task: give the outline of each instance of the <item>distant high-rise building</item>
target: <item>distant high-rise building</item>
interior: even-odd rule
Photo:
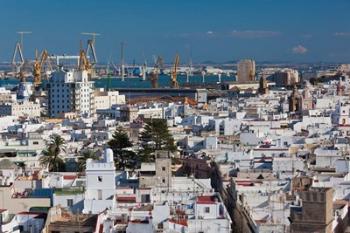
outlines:
[[[287,68],[278,71],[272,75],[268,78],[269,80],[276,83],[276,86],[284,87],[287,86],[292,86],[299,83],[300,81],[299,72],[296,70]]]
[[[237,81],[240,82],[244,82],[255,81],[255,71],[256,73],[255,66],[255,62],[254,60],[246,59],[238,62],[237,67]]]
[[[48,83],[48,113],[50,117],[65,117],[70,114],[81,116],[90,116],[95,113],[94,100],[94,82],[89,80],[88,71],[76,71],[74,70],[70,71],[66,71],[62,69],[53,74]]]

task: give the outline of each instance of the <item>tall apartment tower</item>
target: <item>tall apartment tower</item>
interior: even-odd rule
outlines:
[[[291,233],[308,233],[306,232],[330,233],[332,232],[333,212],[333,188],[311,188],[307,191],[300,192],[301,206],[295,206],[291,207],[291,213],[290,217],[291,225]]]
[[[65,118],[68,114],[72,114],[77,116],[81,116],[88,117],[94,115],[95,111],[94,104],[94,82],[89,80],[88,71],[83,70],[81,71],[71,70],[67,71],[63,69],[61,69],[54,73],[50,79],[48,83],[48,113],[50,117],[57,118]]]
[[[255,61],[250,59],[246,59],[244,60],[240,60],[237,65],[237,81],[240,82],[246,82],[255,81],[255,72],[256,74],[255,65]]]

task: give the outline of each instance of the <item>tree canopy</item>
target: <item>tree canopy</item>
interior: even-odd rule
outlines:
[[[81,172],[85,171],[86,167],[86,163],[87,159],[89,159],[98,160],[99,158],[96,154],[96,152],[92,150],[85,150],[80,153],[79,152],[78,161],[78,170]]]
[[[126,167],[132,168],[135,166],[136,160],[136,155],[133,151],[125,149],[133,146],[127,134],[122,127],[118,127],[112,136],[113,137],[108,143],[109,147],[113,150],[115,163],[117,169],[125,170]]]
[[[47,143],[47,147],[46,149],[42,151],[42,155],[40,159],[41,166],[42,165],[48,167],[49,171],[52,172],[57,172],[64,171],[64,165],[65,165],[63,160],[60,156],[61,152],[65,152],[65,141],[60,135],[56,134],[52,134],[49,139]]]
[[[172,152],[176,151],[176,147],[174,139],[169,131],[166,120],[162,119],[148,119],[143,131],[140,136],[140,139],[142,148],[140,152],[142,156],[143,161],[150,161],[154,160],[154,152],[157,150],[167,150]]]

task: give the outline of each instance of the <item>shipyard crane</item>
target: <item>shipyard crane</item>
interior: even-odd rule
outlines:
[[[20,78],[22,82],[25,81],[24,74],[23,76],[22,68],[25,62],[22,50],[22,46],[20,42],[17,42],[15,47],[12,59],[12,64],[15,69],[16,76]]]
[[[85,35],[93,37],[92,38],[93,43],[95,43],[96,39],[96,36],[100,36],[101,34],[100,33],[92,32],[82,32],[81,35]]]
[[[123,81],[125,81],[125,71],[124,56],[124,49],[125,43],[123,42],[121,42],[121,48],[120,52],[121,60],[121,70],[119,74],[120,75],[121,75],[122,82]]]
[[[78,69],[82,71],[82,70],[91,71],[91,65],[86,55],[86,54],[85,50],[81,49],[80,51],[79,58],[79,65]]]
[[[160,70],[163,66],[163,60],[159,55],[155,61],[154,68],[151,74],[150,79],[152,88],[158,88],[158,82],[160,71]]]
[[[171,80],[170,87],[173,88],[179,88],[179,84],[177,80],[177,71],[179,64],[179,55],[177,54],[174,61],[173,68],[171,74],[171,78],[170,82]]]
[[[16,33],[20,35],[20,42],[19,42],[21,46],[22,52],[24,51],[23,39],[25,34],[30,34],[33,32],[27,31],[19,31]]]
[[[93,39],[89,39],[87,42],[86,56],[89,56],[90,58],[90,63],[93,67],[97,62],[97,58],[96,54],[95,45],[94,47],[95,41]],[[91,56],[89,55],[90,53],[91,55]]]
[[[87,47],[85,51],[85,56],[90,65],[89,72],[91,76],[95,76],[94,68],[98,61],[97,62],[97,58],[95,46],[96,40],[96,36],[100,36],[101,34],[94,32],[82,32],[81,35],[91,36],[91,39],[88,39],[87,43]]]
[[[44,49],[41,54],[39,60],[37,49],[36,51],[36,55],[35,60],[33,65],[33,69],[34,85],[36,87],[40,86],[40,85],[42,81],[42,68],[44,64],[48,59],[48,53],[46,49]]]
[[[89,59],[87,57],[86,52],[83,48],[82,46],[82,42],[80,42],[80,46],[79,59],[78,69],[81,71],[85,70],[86,71],[91,72],[92,66],[90,63]]]

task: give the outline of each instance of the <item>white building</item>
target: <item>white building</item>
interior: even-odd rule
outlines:
[[[91,159],[86,160],[86,187],[83,213],[91,213],[96,214],[106,209],[110,209],[114,207],[115,203],[115,189],[116,191],[115,179],[116,175],[113,155],[113,151],[109,148],[104,151],[104,157],[102,161],[94,161]]]
[[[125,96],[126,95],[120,95],[118,91],[104,91],[98,90],[100,91],[95,91],[94,95],[95,105],[95,109],[98,110],[102,110],[109,109],[114,105],[119,105],[124,104],[126,103]]]
[[[11,92],[10,90],[6,90],[4,87],[0,87],[0,103],[2,103],[15,102],[16,100],[16,94],[12,93]]]
[[[237,65],[237,81],[240,82],[255,81],[255,62],[254,60],[246,59],[245,60],[241,60]]]
[[[13,102],[0,104],[0,116],[14,116],[19,117],[23,116],[36,117],[40,117],[41,112],[41,108],[39,103],[37,103],[30,101],[25,101],[21,102]]]
[[[349,117],[350,115],[350,104],[339,102],[336,106],[336,108],[332,115],[332,120],[334,124],[341,125],[349,125],[350,121]]]
[[[53,74],[49,81],[48,86],[48,94],[49,100],[48,105],[49,107],[48,112],[51,117],[64,117],[68,113],[74,113],[80,116],[90,116],[95,113],[94,100],[94,81],[89,81],[88,72],[84,70],[82,71],[76,71],[74,70],[66,71],[62,69]]]
[[[18,86],[17,95],[17,99],[21,101],[25,101],[28,100],[33,93],[32,83],[28,82],[20,82],[20,84]]]

